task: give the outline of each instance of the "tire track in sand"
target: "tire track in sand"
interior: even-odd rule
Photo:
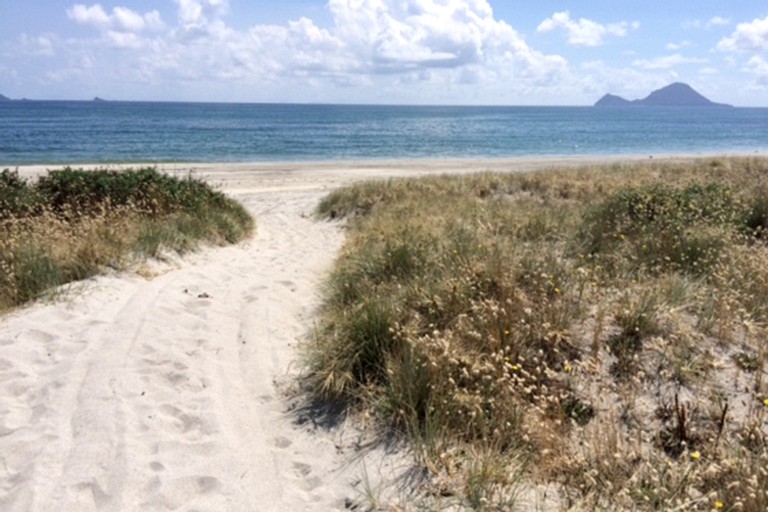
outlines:
[[[9,511],[46,510],[110,511],[129,510],[212,510],[245,511],[342,509],[354,494],[349,484],[355,475],[339,452],[333,433],[312,431],[295,425],[277,383],[294,377],[295,341],[305,334],[318,301],[317,286],[330,266],[343,238],[337,226],[307,219],[323,192],[318,186],[274,191],[249,190],[237,196],[256,216],[258,228],[254,239],[234,247],[207,250],[187,258],[181,267],[148,281],[135,277],[103,277],[92,281],[83,292],[62,303],[34,306],[0,319],[0,509]]]

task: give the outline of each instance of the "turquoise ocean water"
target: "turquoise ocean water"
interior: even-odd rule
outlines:
[[[484,158],[601,155],[657,155],[682,153],[763,152],[768,150],[768,108],[670,108],[514,107],[370,106],[273,104],[233,104],[67,101],[0,101],[0,169],[25,164],[59,165],[85,163],[136,162],[193,162],[308,161],[425,158]]]

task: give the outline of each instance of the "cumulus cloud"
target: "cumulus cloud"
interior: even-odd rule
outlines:
[[[124,32],[139,32],[146,29],[155,30],[161,30],[164,25],[158,11],[154,10],[143,15],[124,7],[115,7],[109,15],[99,3],[89,6],[81,4],[76,4],[66,12],[69,18],[82,25],[90,25],[103,29]]]
[[[319,27],[309,18],[301,18],[296,21],[289,22],[287,26],[263,25],[252,27],[244,36],[234,33],[226,39],[224,52],[229,54],[234,65],[276,77],[280,73],[293,74],[311,71],[328,74],[345,72],[355,69],[356,64],[349,54],[343,41],[327,30]]]
[[[227,23],[228,0],[173,0],[176,7],[176,19],[172,26],[165,25],[155,11],[143,14],[124,7],[117,7],[108,12],[99,4],[74,6],[67,11],[69,18],[79,24],[95,28],[110,47],[123,49],[123,59],[132,58],[131,72],[149,82],[210,83],[236,80],[239,84],[257,84],[285,89],[287,82],[302,87],[374,87],[383,94],[394,90],[405,96],[429,89],[447,91],[451,88],[480,84],[484,93],[494,88],[510,98],[510,91],[529,92],[550,88],[569,74],[568,61],[557,55],[546,55],[530,47],[511,25],[496,18],[487,0],[329,0],[327,6],[331,18],[325,27],[306,17],[283,24],[262,24],[239,30]]]
[[[760,19],[755,19],[751,22],[738,24],[735,31],[728,37],[722,39],[717,45],[717,49],[723,51],[735,52],[746,51],[764,51],[768,50],[768,15],[764,18]]]
[[[703,58],[689,58],[678,53],[672,55],[660,57],[652,59],[641,59],[633,61],[632,66],[641,67],[645,69],[670,69],[679,65],[692,64],[703,64],[708,62],[708,60]]]
[[[567,34],[569,43],[575,46],[583,46],[592,47],[602,45],[606,36],[625,37],[630,29],[635,30],[639,28],[639,22],[628,22],[624,21],[615,23],[605,24],[601,24],[585,18],[580,18],[576,20],[571,19],[569,10],[568,11],[557,12],[550,17],[541,22],[537,28],[537,32],[542,33],[549,32],[558,29],[564,29]]]
[[[136,49],[144,47],[144,42],[140,37],[133,33],[129,32],[113,31],[111,30],[106,33],[106,38],[113,47],[127,49]]]
[[[360,64],[373,73],[399,73],[424,68],[451,68],[487,62],[503,55],[533,64],[533,61],[547,61],[546,57],[533,51],[510,25],[494,18],[492,10],[486,0],[470,0],[459,2],[442,2],[435,0],[330,0],[328,5],[334,20],[334,32]]]
[[[180,24],[184,27],[199,26],[204,25],[212,20],[218,19],[228,12],[229,7],[228,0],[173,0],[178,6],[178,16]]]
[[[200,39],[200,46],[206,46],[208,53],[217,52],[222,59],[248,66],[259,62],[262,69],[324,69],[329,72],[366,73],[380,75],[407,73],[424,69],[451,69],[475,65],[491,65],[504,61],[529,74],[548,73],[567,64],[561,57],[544,55],[530,48],[512,26],[495,18],[487,0],[442,1],[438,0],[329,0],[328,7],[334,21],[330,29],[320,28],[308,17],[282,25],[257,25],[242,33],[228,27],[222,19],[229,6],[227,0],[174,0],[177,6],[179,27],[169,32],[166,41],[170,46],[182,42],[190,47],[192,39]],[[157,12],[141,15],[129,9],[117,7],[109,14],[98,4],[89,7],[78,4],[68,11],[70,18],[77,22],[111,30],[110,37],[124,46],[136,45],[138,41],[119,32],[137,33],[147,25],[162,23]]]
[[[709,29],[713,27],[723,26],[727,26],[731,24],[731,20],[720,16],[715,16],[707,20],[690,20],[683,23],[683,28],[688,29]]]
[[[753,56],[747,63],[745,70],[746,71],[754,75],[757,80],[758,84],[765,86],[768,85],[768,62],[762,56]]]
[[[693,44],[689,41],[686,40],[679,43],[668,43],[665,48],[670,51],[675,51],[680,50],[687,47],[689,47]]]
[[[77,4],[67,11],[67,13],[70,18],[78,23],[86,25],[105,26],[109,25],[110,19],[108,14],[107,14],[99,3],[89,7],[81,4]]]

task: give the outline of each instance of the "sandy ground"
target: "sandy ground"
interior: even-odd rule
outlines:
[[[562,159],[349,163],[160,165],[163,171],[194,174],[209,180],[245,204],[257,220],[256,236],[234,247],[208,249],[175,262],[151,279],[129,274],[102,277],[74,285],[54,301],[32,305],[0,319],[0,510],[7,511],[204,511],[263,511],[342,510],[365,501],[366,492],[399,492],[410,474],[404,457],[385,453],[383,448],[361,450],[358,431],[346,425],[325,425],[292,394],[299,372],[297,344],[311,329],[319,299],[319,287],[344,239],[340,225],[311,219],[311,213],[322,196],[335,187],[366,178],[486,170],[523,170],[606,161],[602,159]],[[21,175],[35,175],[44,168],[19,168]]]

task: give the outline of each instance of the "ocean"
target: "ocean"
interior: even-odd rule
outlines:
[[[289,104],[238,104],[84,101],[0,101],[0,169],[24,164],[73,165],[85,163],[148,162],[243,162],[450,158],[476,158],[737,153],[765,152],[768,148],[768,108],[661,108],[399,106],[369,106]]]

